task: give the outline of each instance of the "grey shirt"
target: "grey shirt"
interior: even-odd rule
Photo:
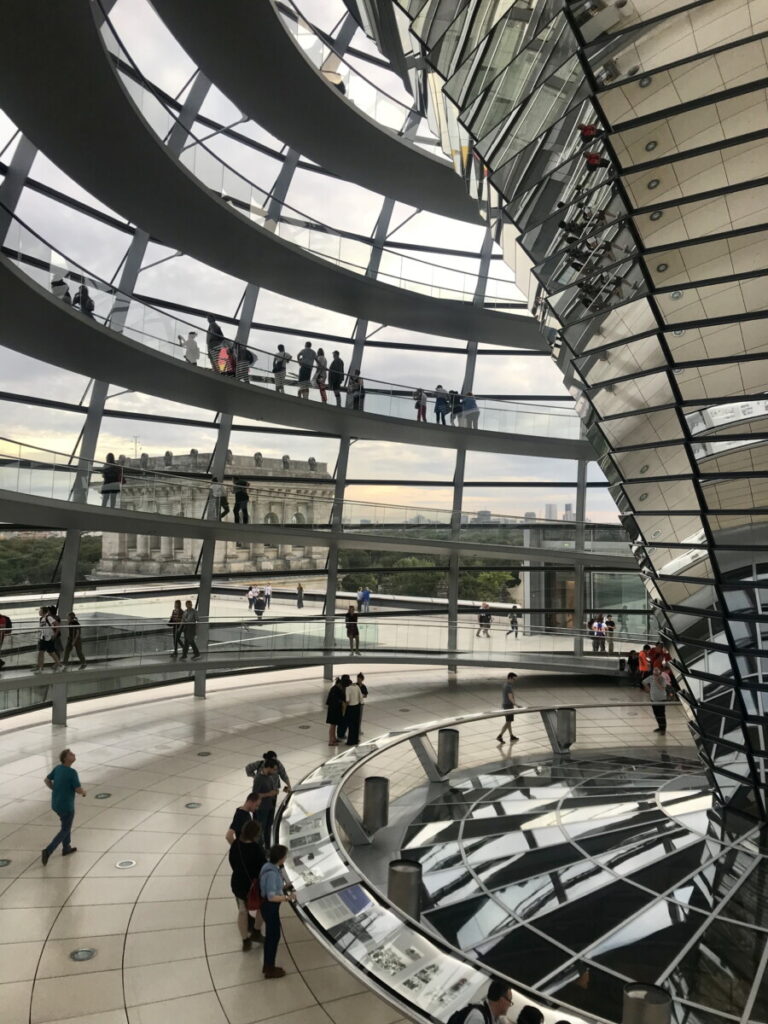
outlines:
[[[514,707],[514,684],[508,680],[504,682],[502,692],[502,708],[507,709]]]
[[[253,792],[262,796],[261,808],[265,808],[271,805],[274,805],[275,797],[265,797],[262,795],[279,789],[279,780],[277,774],[273,775],[265,775],[260,772],[254,777],[253,784]]]

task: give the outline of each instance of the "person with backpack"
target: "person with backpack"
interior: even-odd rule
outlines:
[[[292,356],[286,352],[285,348],[282,344],[278,344],[276,353],[273,358],[273,365],[272,369],[275,389],[277,393],[284,393],[284,388],[287,365],[291,361]]]
[[[40,606],[39,611],[39,630],[38,635],[36,672],[42,672],[46,653],[50,656],[58,670],[61,664],[60,659],[56,651],[56,645],[57,623],[47,606]]]
[[[180,660],[186,660],[190,645],[193,653],[192,661],[200,659],[200,653],[196,643],[196,632],[199,619],[197,610],[193,606],[191,601],[187,600],[185,604],[185,609],[182,615],[182,652]]]
[[[108,507],[115,508],[117,504],[117,500],[123,483],[123,469],[115,460],[114,453],[108,453],[106,457],[105,463],[101,471],[103,482],[101,487],[102,507]]]
[[[206,344],[212,369],[218,372],[218,364],[219,352],[224,341],[223,331],[213,315],[207,315],[208,326],[206,336]]]
[[[86,659],[83,653],[82,644],[82,627],[74,611],[70,611],[67,616],[66,632],[67,630],[66,643],[63,654],[63,664],[67,665],[73,649],[78,656],[80,670],[86,667]]]
[[[504,636],[507,636],[513,633],[516,640],[518,638],[519,622],[517,614],[518,610],[516,605],[509,611],[508,616],[509,628]]]
[[[455,426],[457,422],[461,425],[461,418],[463,410],[462,399],[458,392],[451,389],[448,393],[448,406],[450,422],[451,426]]]
[[[250,370],[256,361],[256,357],[246,345],[239,343],[235,343],[232,348],[235,362],[235,376],[237,380],[247,384],[250,377]]]
[[[73,307],[79,307],[82,313],[90,317],[93,317],[95,306],[93,299],[90,296],[89,291],[85,284],[82,284],[77,290],[72,301]]]
[[[200,355],[200,351],[196,339],[198,334],[194,331],[190,331],[185,339],[181,334],[177,336],[179,344],[184,348],[184,360],[191,365],[197,365],[198,360]]]
[[[4,614],[0,613],[0,654],[2,650],[6,636],[11,636],[13,627],[11,618]],[[0,670],[5,666],[5,661],[0,656]]]
[[[360,369],[354,369],[350,375],[347,384],[347,408],[357,411],[363,411],[365,399],[365,390],[364,381],[360,374]]]
[[[448,1018],[447,1024],[506,1024],[508,1012],[513,1003],[510,984],[507,980],[493,979],[489,986],[485,1000],[479,1004],[471,1004],[456,1011]]]
[[[483,636],[490,639],[490,634],[489,630],[492,622],[492,613],[489,604],[483,601],[477,615],[478,627],[476,633],[476,637]]]
[[[337,350],[332,353],[333,358],[329,366],[329,387],[333,392],[337,407],[341,407],[341,390],[344,380],[345,372],[344,363]]]
[[[233,481],[234,495],[234,519],[235,523],[249,524],[248,506],[249,500],[248,481],[242,478],[238,477]]]
[[[441,385],[437,385],[435,393],[435,401],[434,408],[436,424],[446,426],[446,415],[449,410],[449,402],[447,394]]]

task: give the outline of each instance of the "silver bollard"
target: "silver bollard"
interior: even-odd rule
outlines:
[[[363,825],[368,833],[372,834],[388,825],[389,793],[389,779],[385,777],[372,776],[365,779],[364,783],[363,804]]]
[[[671,1018],[671,997],[665,989],[655,985],[636,982],[625,985],[623,991],[623,1009],[622,1024],[670,1024]]]
[[[457,769],[459,761],[459,730],[448,728],[438,730],[437,768],[441,775],[445,775]]]
[[[420,910],[422,875],[422,868],[419,862],[402,859],[390,861],[389,867],[387,892],[389,900],[410,918],[418,921],[420,917]]]

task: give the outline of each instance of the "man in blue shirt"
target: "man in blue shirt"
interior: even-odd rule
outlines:
[[[367,585],[362,588],[362,611],[369,614],[370,610],[371,592]]]
[[[59,815],[61,826],[60,831],[42,852],[42,864],[46,865],[51,855],[59,844],[63,845],[62,855],[66,856],[75,852],[77,848],[71,845],[71,832],[75,811],[75,793],[85,797],[86,791],[81,787],[78,774],[72,767],[76,759],[75,753],[68,748],[60,753],[60,764],[55,767],[44,780],[45,784],[52,792],[51,806],[54,812]]]

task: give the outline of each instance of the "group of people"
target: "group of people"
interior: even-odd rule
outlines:
[[[592,641],[592,649],[594,653],[606,653],[606,644],[608,654],[614,653],[614,636],[616,625],[611,614],[599,613],[595,618],[590,620],[588,624],[588,628]]]
[[[263,588],[256,585],[251,585],[247,591],[246,596],[248,603],[248,608],[254,612],[258,620],[261,621],[266,610],[271,607],[272,595],[272,585],[268,583]],[[302,603],[299,607],[303,606],[303,587],[302,590]]]
[[[325,703],[327,708],[326,721],[329,727],[328,746],[336,746],[346,739],[346,746],[356,746],[360,741],[363,704],[368,695],[364,674],[360,671],[354,680],[347,674],[337,677],[328,692]]]
[[[65,303],[79,309],[84,314],[93,318],[95,307],[94,299],[90,296],[88,287],[83,283],[76,289],[73,296],[65,279],[60,275],[56,275],[51,282],[51,293]]]
[[[493,616],[491,608],[488,602],[482,602],[477,613],[477,626],[476,637],[484,637],[490,639],[490,630],[493,620]],[[518,639],[519,631],[519,610],[518,606],[514,606],[507,612],[508,627],[504,637],[513,634],[515,639]]]
[[[671,654],[661,640],[654,645],[645,644],[639,652],[632,649],[627,656],[627,671],[631,685],[638,686],[648,693],[653,713],[658,726],[654,731],[663,735],[667,730],[666,703],[677,698],[679,687],[671,665]]]
[[[510,1014],[513,1003],[511,987],[508,981],[501,979],[492,979],[487,990],[485,999],[480,1003],[468,1005],[454,1012],[448,1019],[448,1024],[544,1024],[544,1014],[536,1007],[530,1004],[524,1005],[514,1019]],[[565,1020],[560,1020],[555,1024],[570,1024]]]
[[[192,660],[197,660],[201,657],[196,641],[196,637],[199,619],[198,613],[191,600],[187,600],[183,609],[181,600],[175,600],[168,625],[171,626],[173,650],[171,655],[172,659],[186,660],[191,647],[192,652]],[[181,654],[179,657],[179,649],[181,649]]]
[[[70,611],[66,616],[66,620],[63,624],[56,605],[39,607],[39,616],[37,646],[37,659],[34,672],[43,672],[46,654],[54,662],[54,670],[62,670],[67,668],[73,649],[78,658],[80,670],[87,664],[83,651],[82,642],[82,627],[74,611]]]
[[[454,390],[446,391],[439,384],[431,394],[427,390],[419,388],[414,393],[414,403],[417,422],[426,422],[428,402],[430,396],[434,401],[433,411],[436,425],[446,425],[447,416],[451,425],[478,429],[480,410],[476,399],[471,391],[462,394]]]

